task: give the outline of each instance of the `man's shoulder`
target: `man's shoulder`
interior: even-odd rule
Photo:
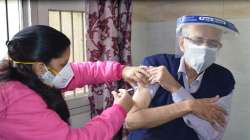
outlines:
[[[168,58],[173,58],[176,56],[174,54],[160,53],[159,54],[155,54],[148,56],[147,56],[143,59],[155,59]]]
[[[233,87],[234,89],[235,81],[234,77],[232,73],[229,69],[228,69],[220,65],[216,64],[212,64],[206,71],[211,74],[208,75],[214,75],[212,76],[214,80],[214,81],[224,88],[229,87]]]
[[[176,61],[177,61],[180,59],[176,57],[175,54],[170,54],[162,53],[160,54],[156,54],[149,56],[145,57],[143,60],[142,64],[146,64],[150,65],[150,64],[155,66],[164,64],[169,63]]]
[[[221,75],[226,76],[233,77],[233,75],[231,71],[225,67],[218,64],[215,64],[215,63],[211,65],[208,69],[208,71],[213,71],[211,72],[215,71],[217,75]]]

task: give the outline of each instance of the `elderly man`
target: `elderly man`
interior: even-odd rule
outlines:
[[[143,60],[143,65],[152,66],[149,70],[152,76],[151,80],[154,84],[149,86],[151,99],[139,99],[141,106],[136,109],[132,109],[129,113],[126,120],[126,125],[128,129],[132,130],[129,135],[129,140],[218,140],[222,138],[225,128],[227,124],[235,81],[231,72],[227,69],[214,63],[218,52],[222,47],[221,38],[226,34],[236,34],[239,32],[232,23],[215,17],[203,16],[182,16],[177,21],[177,30],[178,48],[182,53],[181,57],[169,54],[159,54],[147,57]],[[206,106],[200,102],[202,98],[209,98],[219,96],[219,100],[208,101]],[[197,103],[193,105],[182,103],[186,101],[192,101]],[[220,108],[215,108],[215,101]],[[141,98],[136,94],[135,98]],[[211,103],[209,107],[209,102]],[[140,97],[144,98],[145,96]]]

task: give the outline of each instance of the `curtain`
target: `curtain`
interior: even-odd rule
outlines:
[[[132,0],[87,0],[85,4],[86,14],[87,40],[86,44],[87,50],[87,57],[89,61],[101,61],[108,60],[117,61],[123,64],[131,65],[131,14],[132,8],[131,6]],[[100,114],[103,110],[112,105],[113,101],[113,97],[111,93],[112,90],[116,90],[125,84],[121,81],[116,82],[112,82],[103,84],[90,85],[90,91],[89,98],[91,109],[91,117]]]

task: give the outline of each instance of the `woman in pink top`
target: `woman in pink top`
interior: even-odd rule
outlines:
[[[72,64],[68,64],[70,52],[70,40],[63,34],[48,26],[36,25],[24,29],[15,35],[11,41],[7,42],[8,52],[11,61],[2,62],[0,69],[0,140],[89,140],[110,140],[122,125],[127,113],[133,105],[131,97],[127,94],[125,90],[120,90],[120,93],[113,92],[114,98],[114,105],[106,110],[100,115],[94,118],[81,128],[71,128],[69,124],[69,112],[65,101],[61,93],[68,90],[72,90],[79,87],[82,87],[87,84],[94,84],[118,80],[122,78],[132,83],[137,81],[143,83],[147,82],[148,74],[143,68],[137,67],[126,67],[118,63],[109,61],[103,62],[87,62]]]

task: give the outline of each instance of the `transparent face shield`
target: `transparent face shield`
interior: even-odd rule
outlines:
[[[184,16],[177,19],[176,37],[175,54],[176,57],[180,57],[184,54],[183,51],[183,47],[180,47],[182,43],[183,40],[188,40],[198,45],[202,45],[202,43],[205,43],[211,46],[218,46],[219,48],[223,48],[224,44],[224,42],[232,42],[236,41],[237,37],[239,34],[239,32],[233,24],[225,20],[214,17],[204,16]],[[210,27],[212,31],[213,30],[217,30],[217,32],[212,34],[211,33],[209,29]],[[193,27],[196,26],[197,28]]]

